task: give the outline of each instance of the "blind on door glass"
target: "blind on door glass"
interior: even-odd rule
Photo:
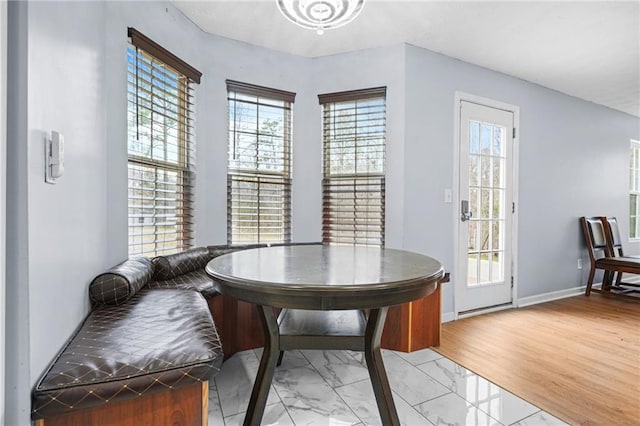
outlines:
[[[323,109],[323,242],[333,244],[367,245],[384,246],[385,202],[385,177],[386,87],[320,95],[319,99]]]
[[[262,243],[289,243],[291,238],[291,137],[292,117],[291,108],[295,97],[294,93],[228,80],[229,137],[228,190],[228,243],[233,244]]]
[[[176,69],[189,66],[178,62],[175,67],[159,59],[132,43],[127,49],[128,87],[128,217],[129,255],[153,256],[183,251],[191,246],[193,237],[192,192],[195,176],[194,167],[194,149],[192,111],[194,98],[191,78]],[[128,31],[133,43],[142,37],[152,49],[163,49],[132,29]],[[166,52],[165,59],[177,59],[170,52]]]

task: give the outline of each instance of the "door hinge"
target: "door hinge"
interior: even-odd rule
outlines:
[[[516,129],[514,126],[513,131],[513,137],[515,140],[516,136]]]
[[[510,279],[511,283],[511,288],[515,287],[514,286],[514,278],[515,277],[511,276],[511,281]]]
[[[512,213],[515,213],[515,202],[513,202],[512,205]]]

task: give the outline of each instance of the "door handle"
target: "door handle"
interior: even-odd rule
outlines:
[[[473,214],[469,209],[469,204],[468,200],[461,200],[461,221],[463,222],[467,221],[471,218]]]

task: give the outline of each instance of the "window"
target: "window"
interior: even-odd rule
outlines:
[[[630,181],[629,188],[630,200],[629,221],[630,239],[636,239],[640,238],[640,141],[631,140],[630,157]]]
[[[193,103],[192,83],[200,83],[200,73],[134,29],[129,27],[128,32],[131,42],[127,49],[128,84],[128,216],[129,256],[140,255],[153,256],[178,252],[190,247],[192,243],[192,200],[191,191],[194,180],[193,159],[192,107]]]
[[[319,100],[323,108],[323,243],[384,246],[385,206],[385,143],[386,121],[386,87],[319,95]]]
[[[296,98],[294,93],[233,81],[227,79],[229,119],[228,219],[228,244],[270,243],[289,243],[291,238],[291,210],[290,203],[291,181],[291,150],[292,104]]]

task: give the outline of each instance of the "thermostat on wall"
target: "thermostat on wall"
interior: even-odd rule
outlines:
[[[45,182],[52,184],[55,184],[57,179],[64,173],[64,139],[63,135],[56,131],[51,131],[51,137],[45,139]]]

